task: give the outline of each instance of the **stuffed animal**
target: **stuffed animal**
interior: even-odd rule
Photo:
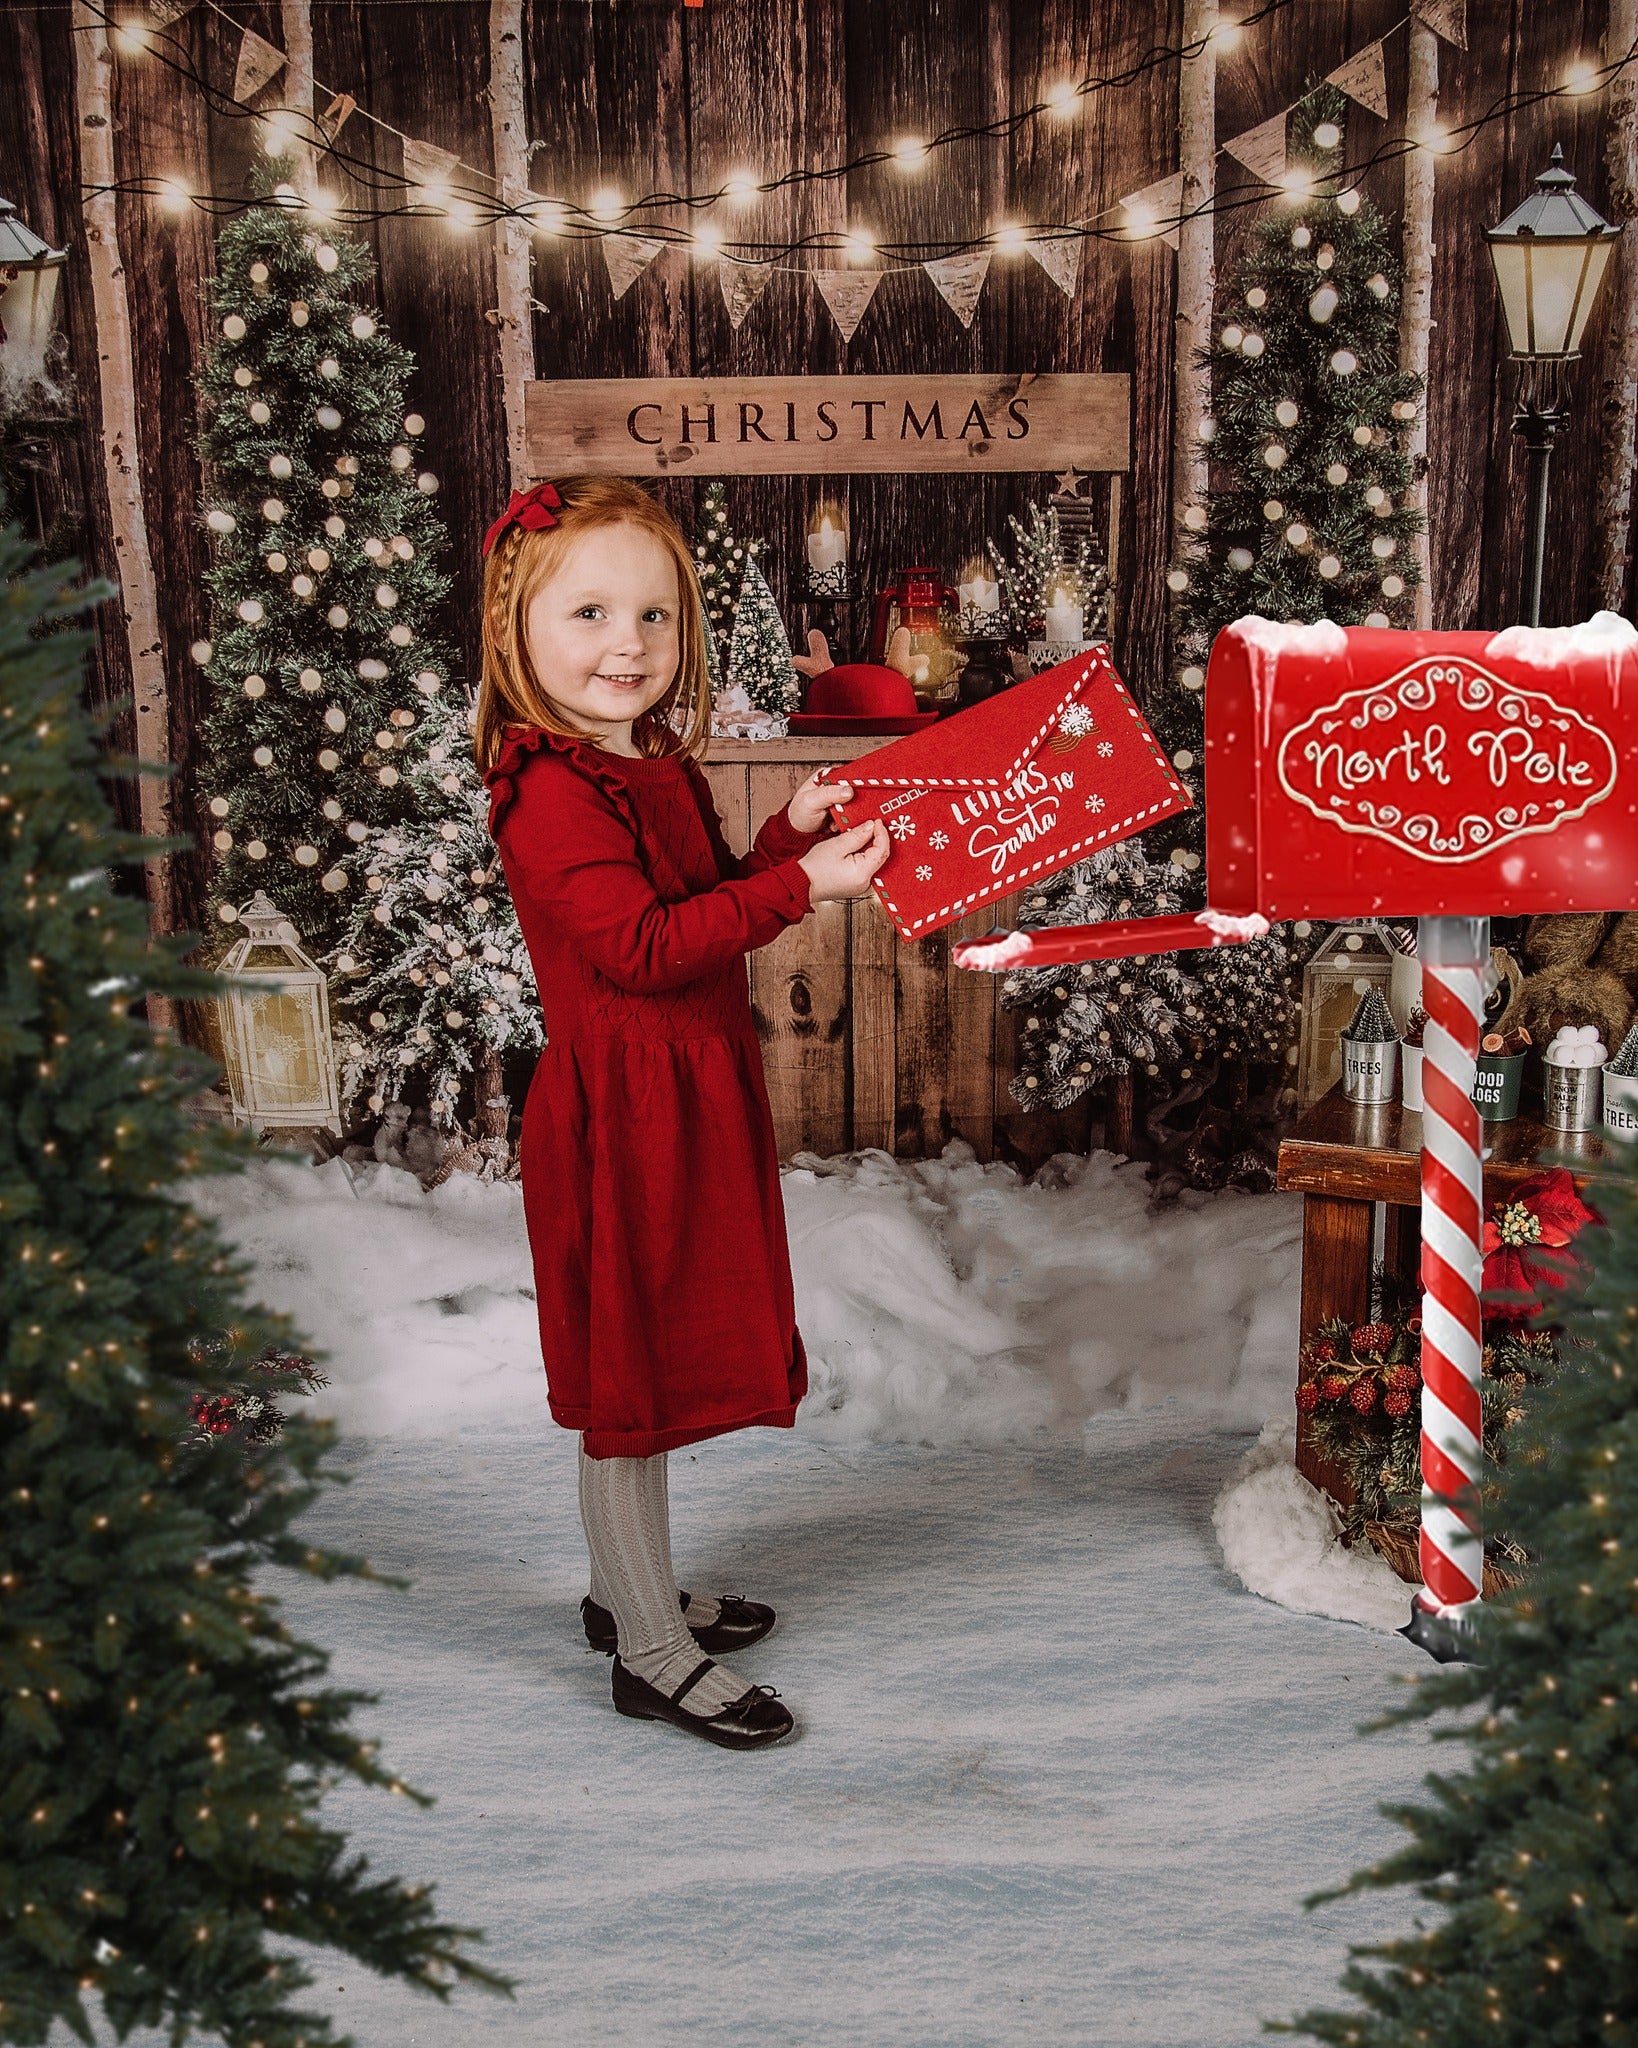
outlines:
[[[1594,1025],[1610,1050],[1620,1045],[1632,1023],[1638,988],[1638,914],[1565,913],[1532,917],[1526,928],[1523,948],[1528,972],[1496,1029],[1526,1028],[1537,1047],[1544,1047],[1562,1025]]]

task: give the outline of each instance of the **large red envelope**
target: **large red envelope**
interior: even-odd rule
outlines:
[[[854,798],[833,808],[848,828],[881,816],[895,843],[872,886],[904,940],[924,938],[972,910],[1190,807],[1190,800],[1104,651],[1099,647],[896,743],[825,770],[826,779],[852,783]]]

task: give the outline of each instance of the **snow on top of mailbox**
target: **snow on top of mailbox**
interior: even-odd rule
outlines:
[[[1230,624],[1219,637],[1231,636],[1244,644],[1250,653],[1253,688],[1260,711],[1263,747],[1270,745],[1273,697],[1272,682],[1274,666],[1284,654],[1304,654],[1316,657],[1345,657],[1349,651],[1346,630],[1326,618],[1313,622],[1271,620],[1251,613]]]
[[[1491,657],[1510,658],[1536,668],[1558,668],[1577,656],[1617,659],[1638,646],[1638,627],[1624,617],[1610,610],[1600,610],[1586,621],[1568,626],[1547,628],[1515,625],[1492,634],[1484,650]]]
[[[1271,620],[1256,614],[1248,614],[1224,628],[1261,652],[1277,655],[1289,652],[1322,655],[1336,655],[1347,652],[1347,636],[1342,627],[1327,619],[1311,622]]]

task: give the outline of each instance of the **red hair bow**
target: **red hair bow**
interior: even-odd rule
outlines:
[[[512,524],[529,531],[551,528],[559,523],[556,515],[562,508],[562,501],[554,484],[547,482],[533,486],[525,492],[513,492],[504,513],[488,528],[482,546],[482,554],[487,557],[498,540]]]

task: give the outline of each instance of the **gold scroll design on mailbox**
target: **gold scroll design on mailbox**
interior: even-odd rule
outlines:
[[[1342,695],[1285,734],[1276,759],[1280,786],[1291,799],[1347,832],[1376,837],[1432,862],[1457,863],[1478,858],[1518,838],[1553,832],[1610,796],[1617,778],[1617,749],[1603,729],[1546,693],[1508,682],[1463,657],[1426,657],[1377,685]],[[1474,804],[1475,791],[1483,789],[1492,798],[1487,809]],[[1436,799],[1448,792],[1452,801],[1442,808]]]

